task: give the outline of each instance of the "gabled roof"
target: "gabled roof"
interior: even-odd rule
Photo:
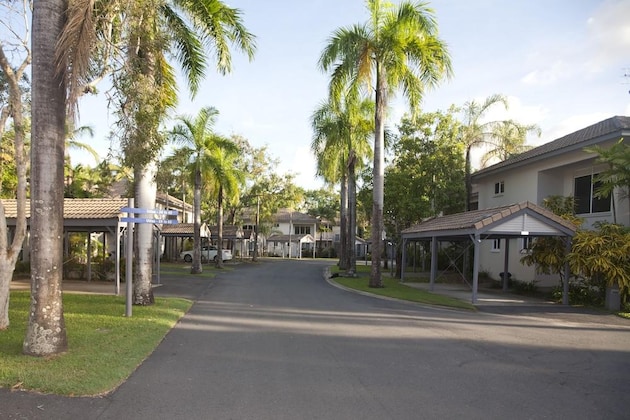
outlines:
[[[64,199],[64,219],[113,219],[119,217],[121,208],[127,206],[128,200],[118,198],[114,199],[108,198],[89,198],[87,199]],[[13,199],[1,199],[2,203],[5,209],[5,214],[8,220],[17,218],[17,200]],[[30,216],[30,200],[27,200],[25,212],[28,219]]]
[[[273,234],[267,238],[267,242],[295,242],[314,243],[315,241],[313,237],[309,234],[298,234],[300,235],[295,234],[291,235],[279,234]]]
[[[274,220],[279,223],[286,223],[290,222],[294,224],[316,224],[319,220],[315,217],[305,213],[301,213],[296,211],[291,211],[288,209],[279,209],[277,213],[274,216]]]
[[[192,237],[194,234],[194,223],[179,223],[177,224],[163,225],[160,233],[162,236],[177,237]],[[206,238],[210,236],[210,232],[206,224],[202,224],[200,227],[200,237]]]
[[[615,116],[592,125],[512,157],[504,161],[478,171],[472,174],[473,179],[487,175],[501,170],[507,167],[513,168],[524,165],[536,160],[553,156],[570,151],[582,149],[608,140],[612,140],[630,136],[630,117],[626,116]]]
[[[492,238],[530,236],[573,236],[577,228],[573,224],[549,211],[530,202],[524,202],[516,204],[487,209],[471,211],[432,218],[402,231],[402,238],[415,239],[436,237],[441,238],[467,238],[471,235],[478,234],[483,235],[483,239]]]

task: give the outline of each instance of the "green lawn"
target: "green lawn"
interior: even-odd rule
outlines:
[[[399,279],[393,278],[384,270],[382,276],[384,288],[372,288],[368,287],[370,266],[361,265],[357,265],[357,277],[337,277],[332,280],[345,287],[377,295],[426,304],[434,305],[457,309],[461,309],[475,311],[474,305],[462,300],[432,293],[409,286],[399,282]],[[339,272],[338,267],[331,267],[331,273]]]
[[[9,315],[11,324],[8,330],[0,332],[0,387],[32,390],[62,395],[96,395],[108,392],[123,382],[155,348],[167,333],[191,306],[192,302],[182,299],[166,299],[158,298],[153,306],[144,307],[134,306],[132,317],[125,317],[125,298],[120,296],[69,294],[64,294],[64,314],[69,345],[66,353],[54,357],[40,358],[22,355],[22,344],[26,330],[30,297],[27,291],[13,291],[11,295]]]

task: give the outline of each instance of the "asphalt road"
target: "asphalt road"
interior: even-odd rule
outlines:
[[[359,295],[330,286],[322,276],[324,263],[310,260],[298,261],[279,260],[252,265],[242,265],[210,281],[193,280],[186,282],[165,279],[155,294],[193,297],[198,300],[189,312],[131,377],[112,394],[99,398],[66,398],[0,390],[0,418],[7,419],[288,419],[574,419],[629,419],[630,411],[630,324],[609,317],[581,315],[578,323],[565,315],[543,314],[470,313],[432,308]]]

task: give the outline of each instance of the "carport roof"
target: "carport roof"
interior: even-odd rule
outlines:
[[[500,207],[471,211],[432,218],[402,231],[402,238],[410,239],[433,238],[431,237],[458,239],[469,238],[471,234],[483,234],[484,239],[526,236],[573,236],[578,227],[548,210],[527,201]]]

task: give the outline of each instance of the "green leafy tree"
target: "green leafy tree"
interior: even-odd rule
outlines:
[[[394,239],[398,249],[397,258],[401,256],[399,232],[403,229],[420,222],[426,218],[435,216],[441,213],[448,214],[462,211],[465,206],[465,191],[464,187],[465,167],[462,145],[458,138],[460,125],[452,109],[448,112],[422,113],[416,119],[403,118],[399,127],[400,137],[393,147],[393,160],[386,173],[385,180],[385,224],[388,237]],[[398,276],[402,264],[397,264]]]
[[[373,174],[372,237],[372,269],[369,283],[370,287],[382,287],[381,265],[383,221],[384,181],[384,146],[387,102],[400,87],[412,110],[416,110],[425,91],[437,85],[442,78],[451,74],[451,64],[446,45],[438,36],[438,29],[433,10],[425,3],[404,1],[396,6],[381,0],[366,0],[369,18],[366,23],[338,29],[333,34],[321,55],[319,65],[325,71],[332,70],[330,85],[330,96],[337,101],[350,90],[352,96],[362,90],[375,91],[375,117]]]
[[[616,224],[606,223],[599,223],[594,230],[579,230],[573,239],[572,250],[567,256],[572,272],[581,273],[590,278],[603,277],[609,286],[618,285],[620,293],[626,300],[630,294],[630,228]]]

